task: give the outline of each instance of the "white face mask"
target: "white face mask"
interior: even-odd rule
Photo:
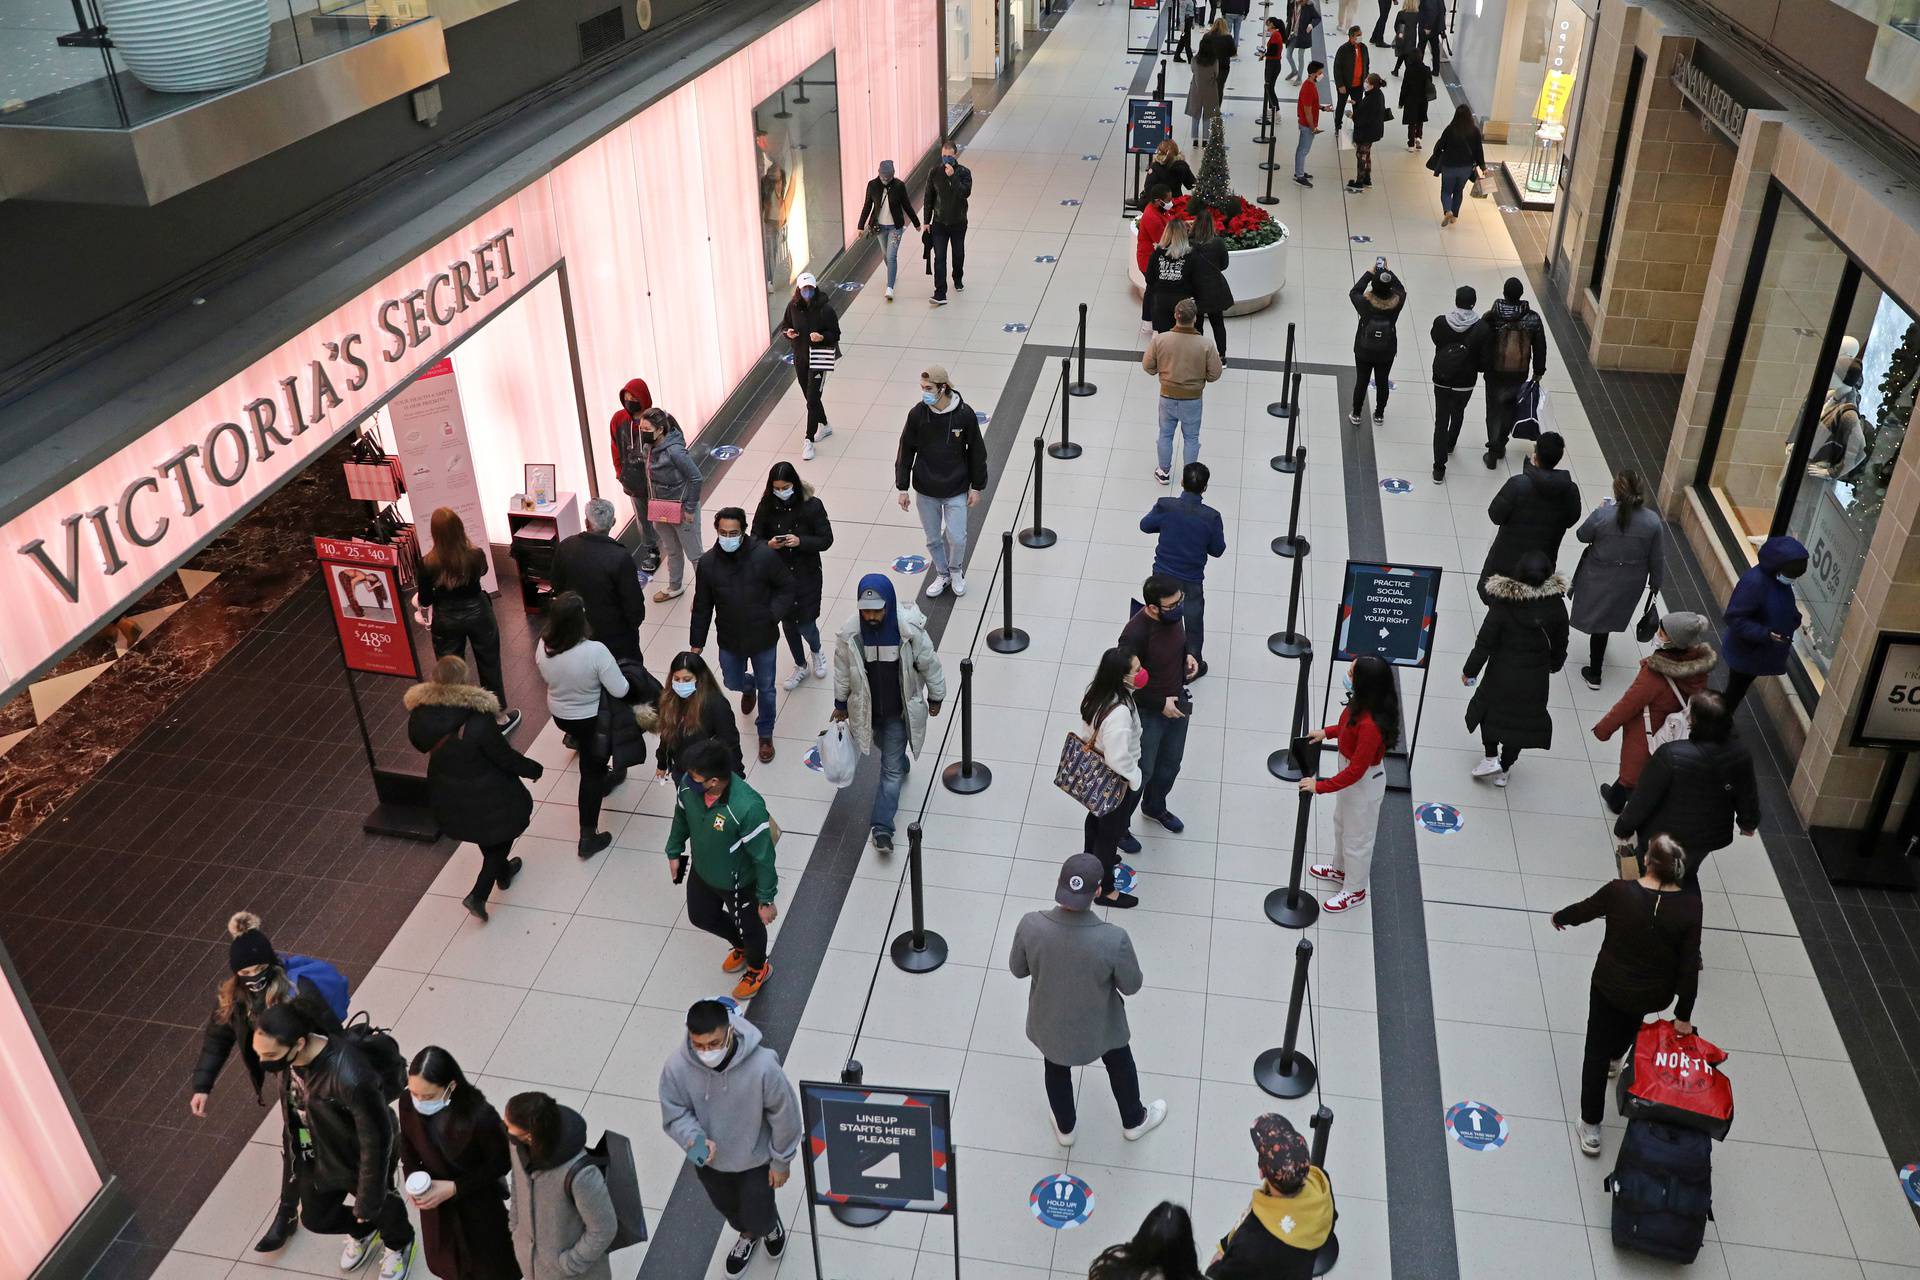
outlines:
[[[416,1113],[424,1117],[431,1116],[445,1109],[450,1103],[450,1095],[444,1095],[437,1099],[429,1101],[423,1101],[416,1098],[412,1104]]]
[[[724,1061],[731,1046],[729,1038],[729,1043],[723,1043],[719,1048],[708,1050],[694,1049],[695,1056],[705,1065],[711,1068],[716,1068]]]

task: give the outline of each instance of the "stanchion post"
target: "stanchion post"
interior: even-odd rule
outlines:
[[[1166,64],[1163,60],[1159,65],[1155,93],[1156,101],[1166,101]]]
[[[1294,710],[1291,718],[1288,741],[1308,733],[1307,719],[1309,712],[1309,681],[1312,663],[1310,651],[1299,659]],[[1269,773],[1277,779],[1296,784],[1303,775],[1295,762],[1289,744],[1270,753],[1267,763]]]
[[[1013,554],[1013,533],[1005,530],[1002,534],[1002,570],[1003,626],[988,633],[986,640],[988,648],[997,653],[1009,654],[1024,651],[1031,641],[1028,634],[1014,626],[1012,576]]]
[[[1310,550],[1310,542],[1298,534],[1298,528],[1306,453],[1305,446],[1297,446],[1293,456],[1294,466],[1289,472],[1293,477],[1288,533],[1272,540],[1271,549],[1276,555],[1294,558],[1304,557]],[[1290,618],[1288,630],[1290,634],[1294,626]],[[1289,435],[1293,434],[1290,421]]]
[[[1314,1136],[1311,1141],[1310,1165],[1325,1170],[1330,1131],[1334,1118],[1333,1111],[1322,1102],[1309,1121]],[[1326,1240],[1316,1253],[1312,1274],[1317,1277],[1329,1273],[1338,1261],[1340,1249],[1337,1234],[1331,1231]]]
[[[922,827],[917,821],[908,826],[911,927],[892,941],[890,952],[893,961],[900,970],[915,974],[931,972],[942,966],[948,958],[948,947],[944,937],[925,928],[922,871]]]
[[[1296,963],[1290,996],[1283,1043],[1279,1048],[1266,1050],[1257,1057],[1254,1067],[1254,1081],[1263,1091],[1276,1098],[1289,1099],[1302,1097],[1312,1090],[1317,1079],[1317,1068],[1310,1058],[1296,1047],[1309,967],[1314,949],[1310,940],[1302,937],[1296,947]]]
[[[1295,322],[1288,322],[1287,341],[1282,383],[1282,399],[1268,404],[1267,411],[1271,416],[1291,419],[1295,417],[1298,403],[1297,380],[1293,368],[1295,340]],[[1281,462],[1291,462],[1293,439],[1290,426],[1286,453],[1274,459],[1272,465],[1277,470],[1286,471]]]
[[[1076,340],[1079,368],[1078,379],[1070,383],[1067,388],[1068,395],[1079,397],[1091,396],[1096,393],[1097,387],[1086,380],[1086,334],[1088,311],[1088,304],[1083,302],[1078,305],[1078,322]]]
[[[962,749],[960,761],[947,765],[942,774],[942,781],[946,789],[957,794],[972,795],[986,790],[993,780],[991,770],[984,764],[976,762],[973,755],[972,683],[975,662],[970,657],[961,659],[959,707]]]
[[[1070,440],[1071,366],[1071,357],[1062,357],[1060,380],[1062,391],[1060,399],[1060,412],[1061,432],[1059,441],[1048,447],[1048,454],[1058,460],[1072,460],[1082,455],[1082,447]]]
[[[1019,540],[1022,545],[1031,549],[1044,549],[1057,543],[1057,533],[1044,525],[1043,511],[1043,490],[1044,462],[1046,453],[1044,437],[1037,435],[1033,441],[1034,458],[1033,469],[1033,525],[1019,533]]]
[[[857,1228],[864,1228],[876,1225],[890,1216],[891,1211],[883,1208],[836,1203],[830,1206],[830,1212],[836,1220],[846,1226]],[[864,1082],[864,1068],[860,1062],[850,1058],[843,1068],[840,1077],[842,1083],[851,1086],[861,1086]]]
[[[1287,629],[1271,634],[1268,641],[1269,651],[1276,656],[1287,658],[1301,658],[1312,652],[1312,645],[1309,638],[1297,630],[1296,624],[1305,557],[1297,556],[1293,558],[1293,570],[1290,583]]]
[[[1311,820],[1312,793],[1298,792],[1296,831],[1287,888],[1272,890],[1264,899],[1263,908],[1270,921],[1285,928],[1304,929],[1314,923],[1319,913],[1319,902],[1302,888],[1306,839]]]
[[[1278,199],[1273,193],[1274,172],[1279,166],[1274,157],[1274,140],[1277,135],[1270,135],[1267,145],[1267,158],[1260,166],[1266,173],[1265,193],[1258,197],[1256,203],[1266,207],[1279,203]]]

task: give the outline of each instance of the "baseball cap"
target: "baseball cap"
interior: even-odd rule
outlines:
[[[860,593],[857,599],[857,608],[862,610],[883,609],[887,607],[887,599],[876,590],[868,589]]]
[[[804,272],[799,275],[797,282],[797,287],[804,287],[817,286],[817,280],[814,274],[809,272]]]
[[[1097,892],[1104,873],[1104,867],[1100,859],[1090,853],[1080,851],[1065,859],[1061,869],[1054,898],[1059,905],[1076,910],[1084,910],[1090,907]]]
[[[928,366],[920,376],[937,385],[951,385],[950,377],[946,368],[937,364]]]

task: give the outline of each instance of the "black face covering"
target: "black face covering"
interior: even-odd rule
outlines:
[[[287,1071],[292,1066],[292,1053],[288,1055],[273,1059],[261,1059],[260,1064],[263,1070],[272,1073],[279,1073]]]
[[[273,981],[274,970],[270,967],[255,975],[243,977],[239,980],[247,990],[255,994],[264,993]]]

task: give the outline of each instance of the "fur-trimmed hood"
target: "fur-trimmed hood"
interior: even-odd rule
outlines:
[[[1551,575],[1539,586],[1530,586],[1515,579],[1501,574],[1493,574],[1487,579],[1486,592],[1491,598],[1513,602],[1519,602],[1567,595],[1569,588],[1568,581],[1562,574],[1556,573]]]
[[[423,706],[447,707],[473,712],[482,712],[497,716],[501,709],[498,700],[493,693],[477,685],[426,682],[410,687],[403,696],[403,705],[410,711]]]
[[[1703,643],[1686,650],[1655,650],[1644,659],[1647,668],[1655,674],[1676,681],[1710,674],[1718,660],[1718,653],[1712,645]]]

